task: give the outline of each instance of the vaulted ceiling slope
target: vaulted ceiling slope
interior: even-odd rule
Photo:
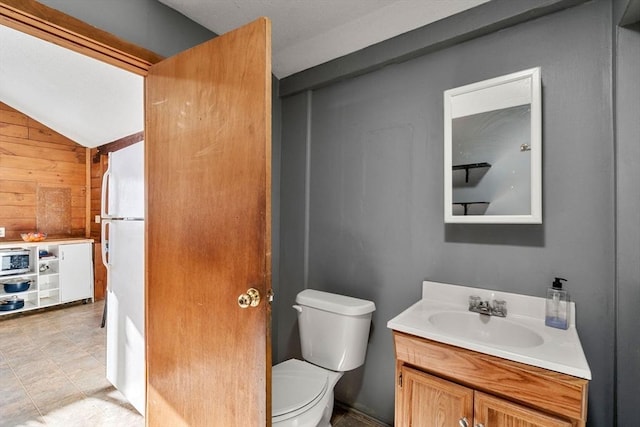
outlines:
[[[86,147],[96,147],[143,130],[143,78],[139,76],[6,27],[0,26],[0,100],[58,132]],[[273,73],[279,78],[283,78],[484,3],[489,0],[215,0],[158,0],[218,34],[222,34],[262,16],[268,16],[272,21]]]
[[[96,147],[143,130],[143,77],[7,27],[0,25],[0,100],[61,134],[86,147]]]

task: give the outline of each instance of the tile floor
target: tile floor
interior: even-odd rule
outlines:
[[[334,405],[334,409],[331,423],[333,427],[390,427],[386,424],[378,421],[358,412],[353,411],[338,405]]]
[[[99,328],[104,304],[99,302],[94,304],[80,304],[34,313],[15,314],[8,318],[0,318],[0,426],[63,426],[68,427],[83,426],[144,426],[144,419],[105,378],[105,330]]]
[[[144,426],[144,419],[105,378],[105,330],[99,327],[103,310],[103,302],[93,304],[77,304],[39,312],[4,316],[0,318],[0,427],[34,426],[90,427],[131,427]],[[332,421],[333,427],[344,427],[385,426],[374,420],[336,405]]]

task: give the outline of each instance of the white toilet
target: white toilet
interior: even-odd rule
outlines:
[[[375,304],[370,301],[314,290],[308,289],[298,293],[293,308],[297,310],[302,354],[305,361],[291,359],[273,366],[272,373],[272,426],[277,427],[330,427],[330,419],[333,411],[334,387],[344,372],[357,368],[364,363],[372,313],[375,309]]]

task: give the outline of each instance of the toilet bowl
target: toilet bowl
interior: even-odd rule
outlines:
[[[331,371],[297,359],[291,359],[272,367],[272,427],[329,427],[331,415],[333,410],[334,395],[333,390],[338,380],[342,377],[343,373]]]
[[[272,425],[278,427],[329,427],[334,403],[334,387],[345,372],[359,367],[364,363],[372,313],[375,309],[375,304],[370,301],[319,291],[307,289],[298,294],[293,308],[298,311],[298,320],[302,353],[304,360],[290,359],[272,367]]]

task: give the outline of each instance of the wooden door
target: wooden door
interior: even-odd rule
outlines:
[[[270,306],[265,297],[271,287],[270,183],[271,179],[271,80],[270,21],[262,19],[153,65],[146,80],[145,118],[146,122],[147,248],[146,312],[147,340],[147,426],[257,426],[271,423],[271,365]],[[251,287],[258,289],[263,298],[258,307],[242,309],[237,298]]]
[[[473,390],[445,380],[438,378],[403,365],[401,369],[402,380],[401,391],[402,396],[399,421],[397,419],[397,427],[439,427],[463,425],[460,420],[466,420],[467,424],[471,426],[473,411]]]
[[[486,394],[476,391],[474,408],[475,414],[475,421],[474,425],[481,425],[496,427],[573,427],[572,423],[514,403]]]

